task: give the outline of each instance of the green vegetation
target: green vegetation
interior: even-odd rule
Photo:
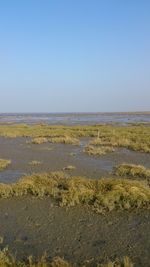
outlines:
[[[75,138],[68,136],[64,136],[62,137],[54,137],[50,138],[40,137],[33,138],[31,142],[34,144],[41,144],[49,142],[52,143],[59,143],[68,144],[79,145],[79,140],[76,138]]]
[[[79,141],[77,138],[74,138],[69,136],[65,136],[63,137],[54,137],[49,139],[49,142],[54,143],[61,143],[68,144],[79,145],[80,142]]]
[[[138,178],[146,178],[144,179],[150,178],[150,169],[148,169],[141,165],[127,164],[123,164],[116,166],[114,169],[114,174],[118,175],[119,176],[126,176]]]
[[[95,146],[89,145],[85,147],[84,152],[90,155],[97,156],[104,155],[108,153],[114,152],[114,148],[110,146]]]
[[[146,182],[133,180],[133,181],[126,179],[115,179],[111,178],[103,179],[95,180],[97,179],[89,179],[81,177],[69,177],[65,173],[61,172],[50,172],[52,173],[34,174],[30,176],[26,176],[19,180],[18,182],[10,184],[0,184],[0,198],[6,198],[16,196],[22,196],[29,195],[39,197],[43,197],[48,196],[54,199],[56,203],[61,206],[89,205],[91,207],[97,212],[101,212],[101,213],[113,210],[133,209],[142,208],[150,208],[150,189]]]
[[[6,167],[11,164],[11,160],[1,159],[0,160],[0,171],[6,169],[4,168],[8,168]]]
[[[32,141],[33,144],[42,144],[48,142],[47,138],[41,137],[35,137],[37,138],[33,138]]]
[[[95,137],[91,140],[90,145],[95,145],[115,147],[122,147],[134,150],[143,152],[150,153],[150,126],[141,124],[137,125],[119,126],[108,125],[78,126],[67,126],[39,124],[40,125],[12,124],[0,124],[0,136],[15,138],[16,137],[31,137],[33,143],[54,142],[59,142],[67,144],[68,143],[75,144],[79,144],[79,137]]]
[[[71,264],[59,257],[56,257],[50,261],[47,259],[46,255],[44,255],[36,262],[34,261],[32,256],[30,256],[23,262],[21,262],[17,261],[15,257],[9,252],[8,248],[4,248],[4,249],[0,251],[0,267],[75,267],[73,266],[79,267],[75,264]],[[94,266],[99,267],[133,267],[133,263],[131,261],[128,257],[125,257],[121,260],[117,260],[113,262],[109,262],[106,264],[97,264]],[[90,266],[89,264],[84,263],[79,266],[82,267]]]

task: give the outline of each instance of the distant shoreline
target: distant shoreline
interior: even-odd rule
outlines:
[[[66,115],[64,114],[71,115],[98,115],[96,114],[103,115],[111,115],[115,114],[120,115],[143,115],[141,114],[146,115],[144,114],[149,115],[150,115],[150,111],[123,111],[109,112],[105,111],[107,112],[101,112],[97,111],[99,112],[0,112],[0,116],[7,115],[41,115],[39,114],[43,115],[47,114],[52,115]]]
[[[78,112],[72,113],[0,113],[0,123],[20,123],[29,124],[42,123],[52,125],[83,125],[104,124],[120,124],[125,125],[123,124],[138,123],[150,123],[150,111],[141,112],[139,111],[137,112],[104,112],[90,113],[86,112],[82,113]]]

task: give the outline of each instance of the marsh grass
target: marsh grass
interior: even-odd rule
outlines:
[[[150,153],[150,127],[146,125],[140,125],[142,124],[134,125],[123,126],[105,125],[101,125],[85,126],[81,125],[75,126],[48,125],[38,124],[34,125],[16,124],[6,124],[4,125],[0,125],[0,136],[8,137],[12,138],[19,137],[31,137],[34,144],[38,144],[46,142],[62,143],[67,144],[67,143],[74,144],[79,144],[79,137],[93,137],[89,145],[98,145],[116,147],[124,147],[132,150]]]
[[[79,145],[80,143],[78,139],[76,138],[75,138],[68,136],[64,136],[62,137],[54,137],[49,139],[49,142],[54,143],[61,143],[66,144]]]
[[[41,198],[48,196],[55,200],[56,205],[64,206],[87,205],[97,212],[101,213],[110,211],[115,210],[146,208],[150,208],[150,189],[146,182],[133,180],[123,179],[104,178],[99,180],[80,177],[70,177],[66,174],[62,172],[50,172],[52,173],[34,174],[30,176],[26,176],[19,180],[18,182],[10,184],[0,184],[0,198],[7,198],[15,196],[19,197],[24,196],[33,196]]]
[[[119,176],[125,176],[137,178],[146,178],[144,179],[150,178],[150,169],[148,169],[141,165],[129,164],[124,164],[126,163],[118,165],[114,169],[114,174],[118,175]]]
[[[36,144],[41,144],[49,142],[48,141],[48,139],[44,137],[35,137],[37,138],[33,138],[31,142],[31,143]]]
[[[11,164],[11,160],[4,159],[0,159],[0,171],[5,169]]]
[[[4,248],[3,250],[0,250],[0,267],[80,267],[89,267],[90,265],[85,263],[78,265],[76,263],[72,264],[59,257],[56,257],[51,260],[48,260],[46,254],[45,254],[39,259],[35,260],[34,261],[32,256],[30,256],[22,262],[17,261],[15,257],[9,252],[8,248]],[[115,262],[109,262],[105,264],[100,264],[98,263],[94,265],[97,267],[132,267],[134,266],[132,262],[128,257],[124,257],[123,259],[114,261]]]
[[[31,143],[36,144],[38,144],[49,143],[47,142],[52,143],[59,143],[68,144],[79,145],[80,142],[79,141],[77,138],[75,138],[68,136],[60,136],[58,137],[47,138],[43,137],[37,137],[32,139]]]
[[[97,156],[104,155],[108,153],[111,153],[115,151],[115,149],[113,147],[109,146],[95,146],[89,145],[85,147],[84,152],[88,154],[89,155]]]

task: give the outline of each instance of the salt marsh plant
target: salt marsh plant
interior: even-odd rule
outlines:
[[[89,145],[85,147],[84,152],[88,154],[89,155],[97,156],[104,155],[108,153],[114,152],[115,150],[113,147],[109,146],[95,146]]]
[[[111,178],[95,179],[91,179],[80,177],[70,177],[62,172],[50,172],[52,173],[35,174],[28,176],[23,177],[20,181],[10,184],[0,184],[0,198],[7,198],[15,196],[19,197],[24,196],[46,197],[51,197],[55,201],[56,205],[64,206],[87,205],[97,212],[101,213],[116,210],[146,208],[150,208],[150,189],[146,182],[127,179],[117,179]]]
[[[6,168],[11,164],[11,160],[4,159],[0,159],[0,171],[5,169]]]
[[[116,147],[123,147],[125,148],[143,152],[150,153],[150,126],[141,124],[137,125],[120,126],[110,125],[97,125],[87,126],[81,125],[77,126],[45,125],[39,124],[35,125],[13,124],[6,124],[4,125],[0,125],[0,136],[8,137],[12,138],[19,137],[31,137],[34,143],[40,144],[48,141],[53,142],[58,142],[66,144],[68,143],[75,144],[79,143],[79,138],[84,137],[92,137],[90,145],[98,145]]]
[[[54,137],[50,138],[40,137],[33,138],[31,142],[34,144],[41,144],[49,142],[52,143],[59,143],[68,144],[79,145],[79,140],[76,138],[75,138],[68,136],[60,136],[58,137]]]
[[[146,178],[144,179],[150,178],[150,169],[148,169],[141,165],[129,164],[124,164],[126,163],[118,165],[114,169],[114,174],[118,175],[119,176],[125,176],[137,178]]]
[[[7,249],[9,248],[5,248],[2,250],[0,250],[0,267],[80,267],[89,267],[89,264],[86,264],[86,263],[78,265],[75,263],[72,264],[59,257],[56,257],[51,260],[47,259],[46,255],[45,254],[39,259],[35,260],[34,261],[32,256],[30,256],[26,259],[23,260],[25,261],[17,261],[16,257]],[[113,262],[109,262],[105,264],[98,264],[98,263],[94,266],[101,267],[133,267],[133,263],[131,261],[128,257],[124,257],[124,258],[120,260],[116,260]]]
[[[42,144],[48,142],[47,138],[43,137],[35,137],[37,138],[33,138],[32,141],[33,144]]]

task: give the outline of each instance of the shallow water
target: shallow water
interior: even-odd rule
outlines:
[[[25,175],[26,174],[22,171],[20,170],[3,170],[5,171],[1,171],[0,174],[0,183],[11,183],[15,182],[21,178],[21,177]]]
[[[3,123],[7,122],[18,123],[37,123],[58,124],[69,125],[80,124],[90,124],[111,123],[119,123],[123,124],[134,123],[150,123],[150,113],[98,113],[0,113],[0,122]]]
[[[80,146],[67,145],[61,144],[53,144],[47,143],[39,145],[29,144],[26,142],[30,140],[30,138],[15,138],[15,139],[0,137],[0,158],[11,159],[11,164],[4,170],[0,172],[0,182],[7,183],[11,183],[16,181],[20,179],[25,174],[29,174],[42,172],[61,171],[63,170],[63,168],[69,165],[75,166],[75,170],[69,171],[71,172],[65,171],[70,174],[74,176],[82,176],[99,179],[101,177],[110,177],[114,167],[115,166],[122,163],[127,163],[140,164],[146,167],[150,168],[150,154],[146,153],[136,152],[125,149],[120,148],[115,150],[115,152],[104,155],[98,157],[90,156],[83,152],[84,148],[89,141],[89,138],[82,138]],[[30,162],[35,160],[42,163],[33,167]]]

